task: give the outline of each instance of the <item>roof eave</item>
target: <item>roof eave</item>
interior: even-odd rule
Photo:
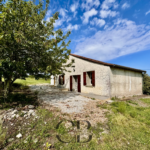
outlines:
[[[84,60],[85,60],[95,63],[101,64],[107,66],[113,67],[126,69],[131,70],[133,70],[139,72],[145,72],[146,74],[146,71],[145,70],[135,69],[137,68],[132,68],[128,67],[115,64],[108,63],[96,60],[88,58],[74,54],[69,54],[72,56],[83,59]]]

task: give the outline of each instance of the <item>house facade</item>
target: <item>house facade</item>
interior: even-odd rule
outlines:
[[[142,90],[143,84],[143,78],[142,73],[146,71],[141,70],[113,64],[107,63],[92,59],[73,54],[70,54],[67,63],[71,62],[73,58],[74,62],[73,66],[67,69],[68,70],[72,72],[64,72],[64,74],[63,75],[59,75],[55,77],[55,86],[60,86],[66,88],[70,91],[75,91],[85,93],[91,93],[99,95],[112,97],[116,96],[118,97],[122,96],[141,95],[143,94]]]

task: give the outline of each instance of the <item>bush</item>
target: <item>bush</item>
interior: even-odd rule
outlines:
[[[143,93],[149,95],[150,95],[150,76],[148,74],[144,74],[143,77]]]

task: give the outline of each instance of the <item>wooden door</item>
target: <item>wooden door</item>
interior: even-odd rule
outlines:
[[[72,91],[72,76],[70,76],[70,91]]]
[[[81,92],[81,79],[79,74],[78,77],[78,92]]]

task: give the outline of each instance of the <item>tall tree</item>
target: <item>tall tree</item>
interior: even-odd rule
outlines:
[[[71,66],[72,63],[66,64],[68,65],[63,66],[67,61],[71,50],[67,49],[68,44],[69,46],[70,40],[66,43],[66,38],[69,36],[70,32],[69,30],[64,36],[62,29],[54,30],[54,24],[58,17],[59,13],[57,11],[51,18],[50,16],[49,21],[44,21],[48,8],[49,0],[46,0],[46,6],[44,10],[44,3],[40,0],[39,0],[39,4],[35,5],[32,1],[14,0],[9,0],[1,7],[0,20],[0,62],[1,60],[0,68],[0,72],[4,79],[4,83],[5,97],[10,89],[14,81],[19,78],[24,80],[28,74],[34,75],[38,79],[41,75],[42,72],[45,77],[49,73],[54,74],[58,74],[67,69],[65,68]]]

